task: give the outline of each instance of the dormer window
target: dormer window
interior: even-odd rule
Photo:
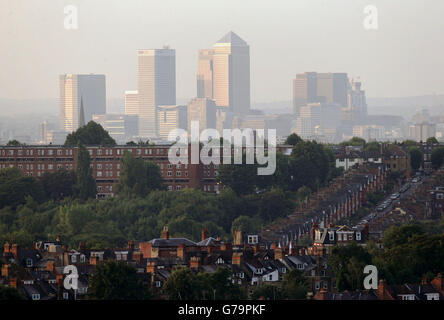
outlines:
[[[334,241],[334,232],[329,232],[329,239],[330,241]]]
[[[33,266],[33,262],[32,259],[28,258],[26,260],[26,267],[32,267]]]

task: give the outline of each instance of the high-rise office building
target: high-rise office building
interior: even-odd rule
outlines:
[[[136,90],[128,90],[126,91],[125,92],[125,102],[124,100],[125,108],[125,114],[128,115],[139,115],[139,108],[138,91]]]
[[[317,102],[317,72],[307,72],[302,74],[297,74],[295,79],[293,79],[293,111],[296,116],[300,116],[300,108],[308,103],[312,103]]]
[[[162,140],[169,141],[168,137],[169,137],[170,132],[176,129],[182,129],[187,130],[187,106],[174,105],[170,106],[158,106],[158,113],[157,111],[158,119],[159,133],[158,135]]]
[[[214,50],[210,49],[203,49],[199,51],[198,67],[197,78],[197,98],[207,98],[214,99],[213,90],[213,79],[214,71],[213,73],[214,55]]]
[[[234,114],[248,114],[250,110],[250,64],[249,47],[247,43],[236,34],[230,31],[214,45],[212,50],[199,50],[199,56],[197,82],[197,96],[201,98],[203,97],[215,100],[217,106],[228,107]]]
[[[300,108],[308,103],[336,103],[343,107],[348,106],[348,78],[346,73],[325,73],[307,72],[302,74],[297,74],[295,79],[293,79],[293,111],[296,116],[300,116]]]
[[[336,103],[343,107],[348,106],[347,100],[348,78],[346,73],[317,73],[317,97],[323,97],[320,102],[332,103]]]
[[[143,137],[150,138],[157,137],[158,133],[157,114],[157,107],[160,105],[176,105],[176,87],[175,64],[175,50],[165,47],[162,49],[148,49],[138,50],[138,88],[139,114],[139,135]]]
[[[214,129],[216,128],[216,106],[215,101],[207,98],[194,98],[188,102],[187,111],[187,123],[188,133],[191,134],[191,121],[199,121],[199,128],[200,132],[205,129],[209,128]]]
[[[60,87],[60,123],[62,131],[71,132],[77,130],[79,126],[91,121],[93,114],[104,114],[106,111],[106,92],[105,75],[85,74],[87,75],[64,74],[59,77]]]
[[[365,91],[361,89],[361,82],[359,81],[351,80],[350,87],[348,91],[348,105],[347,109],[351,114],[351,120],[354,125],[362,124],[366,121],[367,113],[367,107],[366,100]]]

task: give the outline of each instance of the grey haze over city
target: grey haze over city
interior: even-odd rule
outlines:
[[[166,45],[175,50],[175,81],[176,103],[184,105],[197,95],[196,79],[199,49],[211,48],[217,41],[231,30],[248,43],[250,64],[250,97],[252,110],[261,110],[266,114],[293,114],[293,78],[306,72],[331,73],[347,73],[348,78],[361,81],[367,100],[368,115],[385,115],[402,116],[406,122],[403,137],[408,135],[408,127],[414,115],[426,108],[432,117],[442,115],[444,111],[444,62],[442,58],[442,41],[444,2],[437,0],[426,1],[419,7],[417,1],[409,0],[359,0],[239,1],[169,0],[157,1],[131,0],[127,1],[107,0],[82,1],[78,0],[50,1],[1,0],[0,35],[3,44],[0,48],[0,108],[4,118],[0,120],[1,129],[24,132],[3,134],[3,140],[19,135],[34,135],[41,121],[47,121],[57,129],[59,121],[59,101],[60,97],[59,76],[63,74],[103,74],[106,78],[106,113],[125,113],[125,90],[137,90],[138,49],[161,48]],[[65,7],[71,5],[78,9],[78,30],[68,30],[64,27]],[[365,8],[370,5],[377,9],[378,28],[368,30],[364,25],[366,15]],[[387,125],[379,120],[374,125]],[[388,134],[387,139],[397,138]],[[393,130],[387,126],[382,130]]]

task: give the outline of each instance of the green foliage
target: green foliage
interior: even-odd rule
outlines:
[[[149,299],[151,295],[148,289],[148,284],[142,282],[137,273],[135,268],[121,261],[105,261],[107,262],[97,265],[89,282],[88,298],[96,300],[144,300]]]
[[[398,284],[407,283],[418,283],[425,277],[436,274],[444,269],[444,235],[440,234],[426,234],[421,226],[409,224],[400,227],[394,226],[385,232],[383,242],[384,246],[384,250],[374,257],[375,263],[378,267],[382,276],[390,283]]]
[[[12,287],[8,287],[1,285],[0,286],[0,301],[9,300],[9,301],[14,300],[22,300],[24,299],[20,294],[17,289],[16,289]]]
[[[31,176],[24,176],[21,170],[17,168],[4,168],[0,170],[0,208],[7,206],[15,207],[21,204],[25,203],[27,197],[29,196],[40,201],[43,200],[44,196],[42,185],[38,180]]]
[[[379,152],[380,150],[380,143],[376,142],[377,141],[373,141],[366,144],[364,150],[368,152]]]
[[[444,147],[439,147],[435,149],[434,149],[431,155],[431,161],[433,166],[437,168],[441,167],[443,165],[444,161]]]
[[[183,267],[178,267],[171,273],[163,287],[163,292],[168,295],[170,300],[237,300],[246,298],[246,293],[239,285],[233,284],[230,278],[232,275],[230,270],[226,268],[218,268],[214,274],[200,272],[196,273],[191,270],[191,269]]]
[[[341,145],[348,146],[365,146],[366,142],[365,139],[364,139],[357,137],[352,137],[350,140],[342,142]]]
[[[116,144],[115,140],[111,137],[107,131],[105,131],[101,125],[93,121],[89,121],[86,125],[81,127],[74,132],[70,133],[67,137],[64,146],[75,146],[79,144],[87,145],[96,145],[111,146],[115,146]]]
[[[285,144],[292,145],[294,145],[293,146],[302,141],[303,141],[301,137],[294,133],[291,133],[287,138],[285,142]]]
[[[88,151],[83,145],[79,143],[78,146],[77,160],[76,175],[76,184],[75,188],[76,192],[76,196],[80,199],[84,200],[95,197],[96,193],[96,187],[95,180],[93,176],[93,171],[90,165],[90,156]]]
[[[282,285],[282,299],[305,299],[308,291],[309,291],[309,285],[306,278],[302,272],[296,269],[293,269],[285,276]]]
[[[22,146],[23,144],[19,142],[20,141],[13,139],[15,140],[9,140],[6,145],[7,146]]]
[[[411,147],[409,148],[410,158],[410,164],[412,169],[416,171],[417,170],[421,167],[423,157],[423,153],[420,148],[416,147]]]
[[[163,182],[162,174],[157,164],[145,161],[141,158],[136,158],[129,152],[125,152],[125,153],[121,160],[121,168],[119,180],[117,187],[117,193],[127,196],[137,196],[144,197],[154,190],[160,190],[165,188]]]
[[[426,141],[427,144],[437,144],[439,143],[437,139],[435,138],[437,137],[429,137]]]
[[[337,279],[337,287],[340,291],[347,290],[361,290],[364,277],[363,270],[366,265],[371,264],[371,256],[363,247],[359,246],[355,243],[350,244],[352,245],[344,246],[336,246],[332,249],[332,253],[328,259],[328,264],[332,269],[336,275]]]
[[[55,172],[46,172],[40,177],[40,181],[46,195],[46,199],[50,199],[57,200],[61,199],[65,197],[73,196],[75,191],[76,177],[75,173],[72,171],[68,171],[64,169],[60,169]]]
[[[254,288],[251,298],[254,300],[262,299],[267,300],[278,300],[282,299],[282,290],[278,287],[273,285],[267,284],[262,284]]]

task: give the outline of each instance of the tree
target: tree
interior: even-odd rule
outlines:
[[[426,141],[427,144],[437,144],[439,143],[437,139],[435,138],[437,137],[429,137]]]
[[[302,141],[303,141],[301,137],[294,133],[291,133],[287,138],[285,142],[285,144],[292,145],[294,145],[293,146]]]
[[[251,298],[254,300],[262,299],[267,300],[278,300],[282,299],[282,293],[280,288],[276,286],[268,284],[262,284],[254,288]]]
[[[380,144],[378,142],[374,141],[373,141],[366,144],[364,150],[368,152],[379,152],[380,150]]]
[[[244,160],[242,164],[224,164],[220,167],[219,172],[219,180],[222,184],[231,188],[236,194],[240,195],[244,195],[249,194],[253,192],[257,186],[257,166],[252,164],[245,164]]]
[[[366,143],[365,139],[364,139],[357,137],[352,137],[350,140],[342,142],[341,145],[348,146],[360,146],[364,147]]]
[[[53,199],[55,200],[74,195],[76,180],[76,174],[72,171],[68,171],[64,169],[60,169],[55,172],[45,172],[40,178],[45,194],[47,199]]]
[[[163,291],[168,295],[170,300],[192,300],[199,299],[201,295],[202,287],[200,286],[196,276],[191,269],[184,267],[179,267],[174,270],[167,279],[163,287]]]
[[[246,298],[246,294],[239,285],[231,281],[232,273],[229,268],[217,268],[217,271],[209,275],[209,283],[213,291],[212,294],[213,299],[220,300],[238,300]]]
[[[1,285],[0,286],[0,301],[9,300],[22,300],[24,299],[18,291],[18,290],[12,287],[8,287]]]
[[[0,208],[7,206],[15,207],[21,204],[25,203],[27,197],[29,196],[38,201],[42,201],[44,197],[43,189],[42,186],[38,180],[31,176],[24,176],[21,170],[17,168],[4,168],[0,170]]]
[[[119,179],[117,186],[117,192],[126,196],[134,195],[144,197],[155,190],[160,190],[164,189],[163,178],[159,166],[152,162],[147,162],[140,158],[136,158],[129,152],[125,152],[125,153],[121,160],[121,169]]]
[[[439,147],[435,149],[434,149],[431,155],[431,161],[433,166],[437,168],[441,167],[443,165],[444,161],[444,147]]]
[[[10,146],[22,146],[23,144],[19,142],[20,141],[13,139],[15,140],[9,140],[7,144],[5,145]]]
[[[148,288],[148,284],[142,282],[137,273],[136,269],[122,261],[107,261],[104,263],[97,265],[91,277],[89,285],[89,292],[88,296],[90,299],[103,300],[144,300],[149,299],[151,295]]]
[[[105,131],[101,125],[91,120],[88,124],[79,128],[74,132],[70,133],[67,137],[64,146],[75,146],[80,143],[87,146],[92,145],[115,146],[116,144],[115,140],[111,137],[107,131]]]
[[[410,164],[412,169],[416,171],[417,170],[421,167],[423,156],[422,150],[417,147],[412,147],[409,149],[410,157]]]
[[[364,275],[362,271],[365,265],[371,264],[372,258],[368,252],[363,247],[359,246],[355,243],[353,243],[347,246],[337,246],[333,247],[332,252],[328,260],[328,265],[331,266],[333,271],[337,277],[337,286],[339,290],[355,290],[362,289],[361,284],[363,283]]]
[[[286,275],[282,284],[282,297],[286,299],[305,299],[308,291],[309,291],[309,286],[307,281],[305,277],[302,272],[296,269],[293,269]]]
[[[83,200],[90,198],[96,197],[96,187],[95,180],[92,175],[93,173],[92,169],[90,165],[90,156],[88,150],[83,145],[79,143],[78,146],[77,160],[76,175],[76,184],[75,188],[77,197]]]

